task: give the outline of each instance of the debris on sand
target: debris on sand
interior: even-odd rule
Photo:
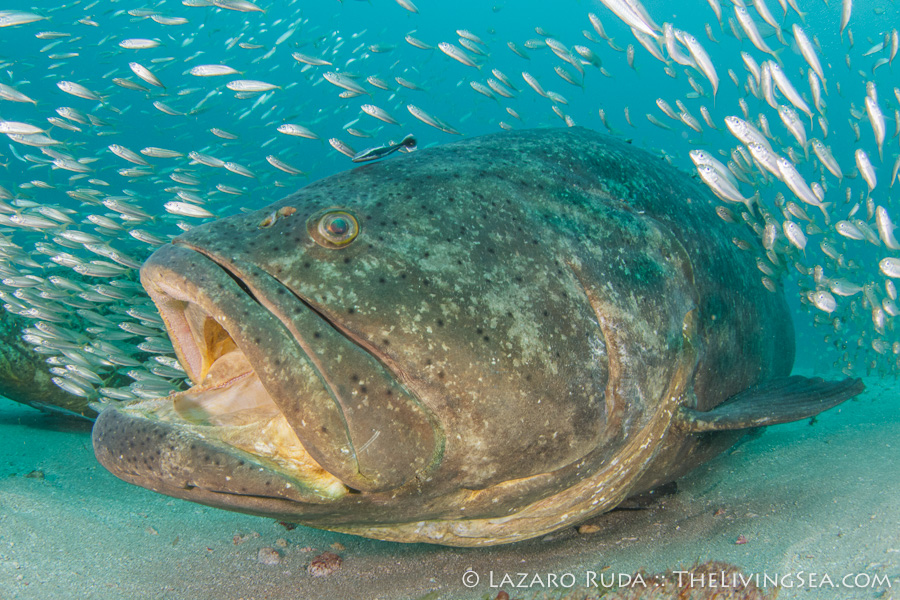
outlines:
[[[313,559],[308,567],[308,572],[314,577],[322,577],[327,576],[335,572],[341,567],[342,561],[341,557],[335,553],[326,551]]]
[[[259,550],[257,559],[260,564],[267,565],[275,565],[279,564],[281,560],[281,556],[278,551],[271,547],[264,547]]]

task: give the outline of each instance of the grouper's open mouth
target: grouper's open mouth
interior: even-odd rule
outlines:
[[[213,504],[240,508],[272,499],[316,504],[327,503],[356,492],[383,491],[405,486],[437,459],[433,419],[415,396],[371,353],[321,315],[310,304],[260,268],[228,261],[176,243],[160,249],[142,266],[141,280],[163,317],[179,359],[194,385],[187,391],[104,410],[94,428],[94,447],[100,461],[118,477],[161,492]]]

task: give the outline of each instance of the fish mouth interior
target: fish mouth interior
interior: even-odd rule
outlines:
[[[311,457],[263,384],[244,353],[225,329],[196,303],[169,295],[169,290],[159,290],[153,297],[166,323],[179,360],[194,383],[188,390],[175,392],[164,398],[139,401],[123,408],[124,412],[137,413],[144,417],[189,428],[201,437],[215,439],[251,456],[252,460],[295,480],[304,491],[324,500],[336,499],[349,492],[349,488]]]

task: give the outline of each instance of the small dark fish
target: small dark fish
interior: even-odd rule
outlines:
[[[364,162],[381,159],[405,147],[411,150],[415,148],[417,143],[413,135],[406,135],[399,143],[371,148],[366,149],[354,155],[351,160],[354,162]]]

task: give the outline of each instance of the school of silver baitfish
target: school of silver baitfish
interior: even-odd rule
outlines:
[[[775,293],[778,278],[787,279],[840,359],[835,366],[847,373],[897,371],[900,346],[892,322],[900,313],[894,279],[900,277],[900,245],[893,234],[890,194],[899,170],[900,90],[889,79],[898,48],[898,29],[890,22],[853,40],[853,0],[843,0],[832,31],[809,31],[796,0],[745,1],[696,3],[709,17],[702,36],[648,13],[638,0],[602,0],[593,10],[566,7],[584,26],[579,39],[562,39],[538,26],[530,39],[502,39],[490,29],[450,29],[445,39],[421,39],[417,31],[386,40],[384,32],[340,30],[340,11],[353,10],[358,2],[336,3],[332,23],[310,22],[298,2],[256,4],[246,0],[181,0],[139,9],[100,0],[78,7],[79,19],[64,9],[0,10],[0,28],[30,28],[43,45],[36,56],[7,48],[0,64],[0,116],[0,132],[9,138],[0,166],[28,176],[14,182],[0,170],[0,294],[6,310],[29,320],[21,335],[51,364],[57,386],[99,403],[163,396],[184,386],[184,376],[155,308],[137,281],[137,270],[150,251],[198,223],[277,199],[261,192],[301,186],[298,158],[330,152],[324,145],[291,152],[302,140],[326,140],[334,150],[359,161],[414,149],[415,139],[403,135],[433,128],[449,136],[466,134],[460,112],[480,95],[495,102],[505,118],[491,121],[496,128],[576,125],[566,97],[550,87],[573,91],[607,130],[623,136],[633,124],[628,92],[598,97],[581,91],[642,62],[644,77],[670,77],[684,88],[682,97],[658,98],[645,119],[660,129],[656,148],[665,147],[667,136],[694,144],[687,156],[659,150],[663,158],[696,173],[722,201],[719,217],[734,224],[734,244],[751,252],[749,236],[759,236],[766,253],[757,257],[759,283]],[[457,101],[440,104],[443,112],[423,110],[432,78],[458,77]],[[295,108],[278,95],[306,93],[318,85],[333,91],[331,104]],[[407,44],[441,67],[419,68],[402,60],[369,64]],[[840,36],[848,71],[822,60],[819,36]],[[373,0],[381,11],[398,11],[408,19],[428,18],[409,0]],[[849,127],[858,142],[854,151],[829,147],[829,130]],[[107,142],[140,137],[141,130],[164,132],[172,147]],[[542,115],[525,115],[516,110],[516,98],[532,94],[542,97]],[[110,69],[89,68],[78,62],[87,47],[101,51]],[[849,115],[828,113],[829,93],[851,98]],[[715,101],[723,84],[737,86],[738,106]],[[214,27],[214,20],[232,11],[241,13],[241,27]],[[717,37],[741,40],[740,53],[725,54]],[[515,70],[491,65],[501,52],[522,66]],[[147,37],[131,37],[119,30],[138,22]],[[358,154],[350,143],[353,138],[377,138]],[[34,98],[55,84],[57,104]],[[253,139],[230,132],[229,122],[255,133]],[[184,59],[171,56],[195,43],[197,51]],[[530,59],[540,55],[552,60],[552,70]],[[202,139],[195,134],[198,122],[210,134]],[[177,130],[189,121],[194,133]],[[816,9],[833,9],[816,0]]]

